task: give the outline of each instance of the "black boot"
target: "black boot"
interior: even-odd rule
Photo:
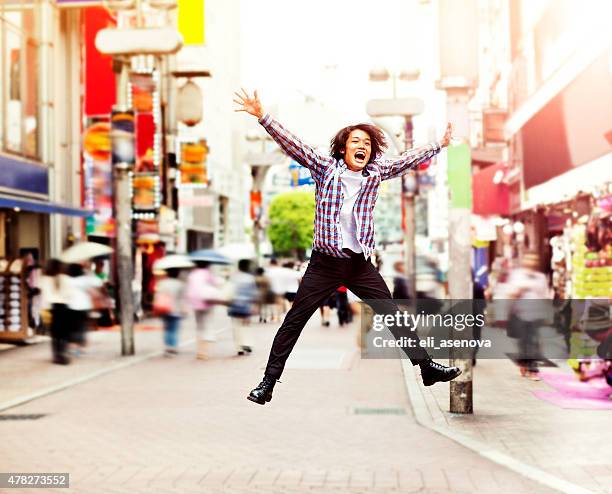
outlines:
[[[270,402],[272,398],[272,392],[274,387],[277,380],[273,377],[265,374],[263,379],[257,387],[251,391],[247,398],[249,400],[259,404],[263,406],[266,402]]]
[[[432,360],[428,360],[428,361],[420,363],[421,373],[422,379],[425,386],[430,386],[438,382],[447,382],[452,380],[461,374],[461,370],[456,367],[448,367],[441,364],[437,363]]]

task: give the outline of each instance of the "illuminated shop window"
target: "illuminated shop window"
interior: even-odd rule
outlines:
[[[0,12],[0,67],[3,82],[0,97],[0,134],[2,151],[14,153],[31,158],[38,158],[39,153],[38,120],[38,43],[36,35],[36,22],[33,7],[17,2],[7,1]]]

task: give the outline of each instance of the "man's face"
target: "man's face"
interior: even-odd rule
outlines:
[[[354,129],[349,135],[345,145],[344,156],[344,160],[348,168],[352,171],[358,171],[363,169],[369,161],[371,153],[371,140],[369,135],[361,129]]]

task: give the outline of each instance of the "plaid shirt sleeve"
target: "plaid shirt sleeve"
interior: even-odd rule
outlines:
[[[287,155],[303,166],[309,169],[314,179],[318,182],[323,175],[325,170],[331,163],[331,158],[327,156],[323,156],[310,146],[304,143],[294,135],[287,130],[277,121],[268,114],[266,114],[258,121]]]
[[[386,180],[401,176],[408,172],[409,170],[430,159],[441,151],[440,143],[436,143],[430,144],[416,148],[411,149],[402,154],[398,159],[391,159],[381,160],[378,162],[381,172],[381,180]]]

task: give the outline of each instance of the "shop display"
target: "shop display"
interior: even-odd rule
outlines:
[[[579,299],[590,298],[612,298],[612,243],[602,244],[587,241],[587,226],[583,224],[578,224],[573,227],[571,232],[572,250],[572,296]],[[601,234],[602,240],[606,238],[605,232]]]
[[[34,329],[30,327],[28,309],[31,304],[29,297],[31,297],[31,292],[28,288],[26,279],[27,275],[27,266],[23,259],[16,259],[12,260],[2,259],[0,262],[0,340],[13,341],[22,341],[34,336]]]

